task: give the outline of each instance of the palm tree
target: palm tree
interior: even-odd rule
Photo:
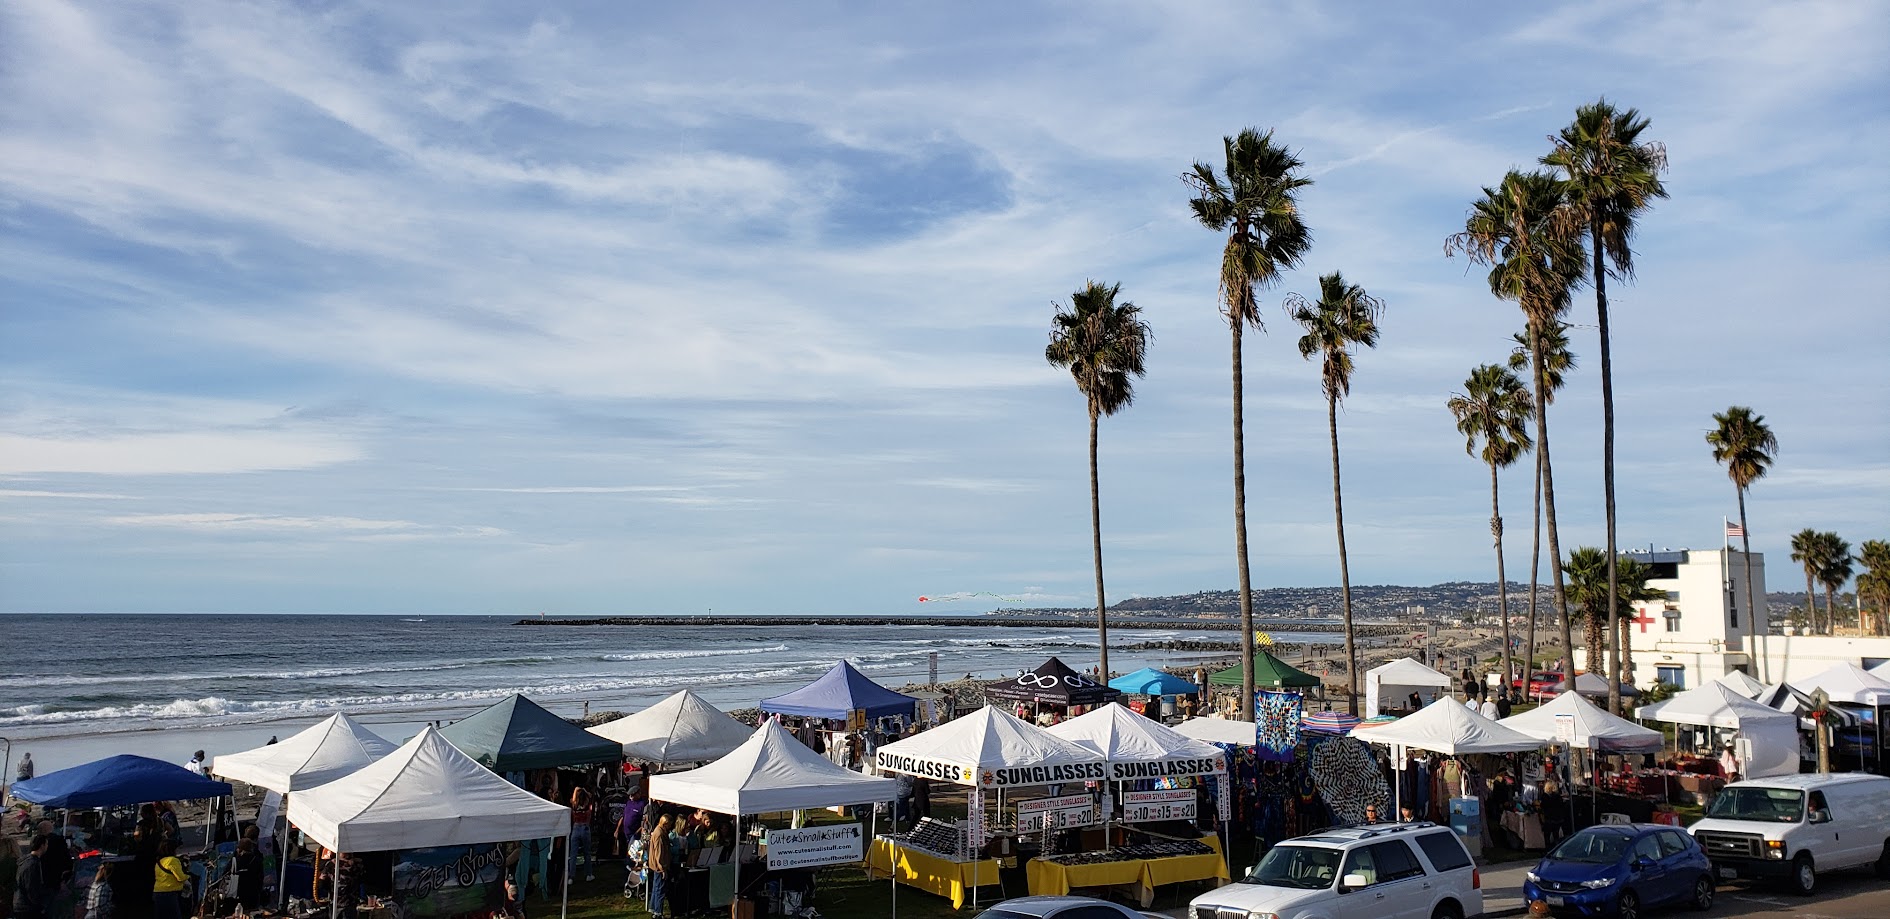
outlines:
[[[1098,456],[1099,419],[1129,406],[1133,400],[1133,379],[1145,375],[1144,361],[1150,330],[1134,303],[1115,303],[1121,284],[1105,285],[1092,280],[1071,295],[1070,309],[1057,308],[1045,357],[1052,365],[1068,369],[1086,399],[1089,418],[1089,460],[1091,516],[1101,674],[1104,683],[1110,678],[1100,523]]]
[[[1819,533],[1822,561],[1818,573],[1818,579],[1825,591],[1826,601],[1826,622],[1834,635],[1837,622],[1834,598],[1835,592],[1845,584],[1855,572],[1854,561],[1850,554],[1851,545],[1834,532]]]
[[[1464,393],[1451,397],[1446,406],[1456,419],[1457,430],[1466,437],[1466,453],[1480,457],[1490,468],[1492,508],[1490,526],[1496,553],[1499,596],[1499,611],[1503,624],[1503,686],[1508,687],[1512,678],[1511,645],[1507,584],[1504,561],[1503,528],[1499,499],[1498,470],[1512,465],[1533,446],[1528,433],[1528,424],[1533,412],[1530,392],[1510,369],[1486,363],[1474,369],[1466,380]],[[1529,652],[1533,654],[1533,622]]]
[[[1487,282],[1495,296],[1518,303],[1528,322],[1533,380],[1543,380],[1547,364],[1546,331],[1557,326],[1569,306],[1571,293],[1586,272],[1580,248],[1555,230],[1562,199],[1561,183],[1550,173],[1510,171],[1498,186],[1484,188],[1484,197],[1473,203],[1464,231],[1448,238],[1446,252],[1464,252],[1474,263],[1491,266]],[[1550,556],[1559,563],[1551,566],[1554,603],[1558,613],[1564,656],[1564,673],[1572,674],[1572,632],[1562,571],[1547,424],[1546,387],[1538,385],[1534,389],[1536,435]]]
[[[1749,531],[1746,518],[1745,495],[1751,484],[1764,476],[1771,465],[1778,446],[1776,438],[1764,422],[1763,416],[1757,415],[1748,407],[1732,406],[1726,412],[1713,415],[1717,427],[1706,435],[1714,460],[1726,466],[1728,475],[1735,485],[1738,502],[1748,617],[1746,652],[1752,660],[1760,660],[1762,656],[1757,646],[1758,612],[1754,603],[1752,584]],[[1761,673],[1761,679],[1769,681],[1769,674]]]
[[[1382,313],[1383,303],[1367,294],[1361,286],[1348,284],[1338,271],[1320,277],[1320,299],[1315,303],[1294,293],[1285,302],[1290,317],[1307,331],[1296,344],[1303,359],[1320,356],[1322,389],[1327,399],[1336,529],[1340,564],[1343,618],[1347,664],[1349,713],[1358,714],[1359,673],[1354,632],[1341,491],[1339,445],[1336,424],[1336,406],[1348,393],[1353,368],[1352,346],[1375,347],[1379,332],[1377,320]]]
[[[1231,328],[1234,449],[1234,515],[1242,627],[1243,715],[1250,722],[1254,716],[1254,630],[1251,581],[1247,543],[1243,419],[1242,331],[1248,323],[1263,329],[1255,290],[1275,282],[1281,273],[1296,266],[1311,244],[1311,235],[1300,215],[1296,194],[1313,181],[1298,174],[1304,163],[1284,147],[1274,143],[1271,130],[1263,134],[1250,128],[1224,140],[1225,176],[1217,175],[1212,165],[1196,162],[1183,179],[1198,194],[1189,201],[1194,217],[1210,229],[1227,233],[1221,265],[1219,289],[1223,314]]]
[[[1594,547],[1577,547],[1561,565],[1567,577],[1567,593],[1569,600],[1579,607],[1584,618],[1584,646],[1586,653],[1586,672],[1605,674],[1603,657],[1606,644],[1606,627],[1611,617],[1607,616],[1606,560],[1601,549]],[[1572,670],[1567,673],[1572,680]]]
[[[1534,467],[1532,533],[1526,650],[1527,667],[1533,668],[1536,654],[1536,638],[1543,513],[1542,502],[1543,457],[1537,452]],[[1568,347],[1567,324],[1558,322],[1543,330],[1545,359],[1541,374],[1535,385],[1544,391],[1544,405],[1553,404],[1556,392],[1564,385],[1567,375],[1576,367],[1576,359]],[[1516,345],[1509,358],[1509,367],[1514,371],[1527,373],[1531,367],[1533,351],[1530,330],[1513,334]]]
[[[1814,581],[1823,561],[1819,554],[1821,549],[1818,531],[1808,528],[1794,535],[1791,540],[1791,559],[1804,567],[1807,583],[1807,623],[1814,633],[1822,632],[1817,623]]]
[[[1616,278],[1631,277],[1633,268],[1632,238],[1638,216],[1654,199],[1667,197],[1658,175],[1667,166],[1664,146],[1638,140],[1649,123],[1634,109],[1618,110],[1604,98],[1578,108],[1575,119],[1552,139],[1555,148],[1540,161],[1565,173],[1566,227],[1575,231],[1586,230],[1592,262],[1591,275],[1596,296],[1603,412],[1603,480],[1609,596],[1618,595],[1614,450],[1614,406],[1612,390],[1610,335],[1606,284],[1609,262]],[[1620,709],[1619,683],[1611,683],[1609,701],[1612,712]],[[1614,668],[1619,671],[1621,646],[1613,645]]]
[[[1881,635],[1885,632],[1886,619],[1890,617],[1890,542],[1879,540],[1867,540],[1860,545],[1857,560],[1868,569],[1858,576],[1857,590],[1860,597],[1871,597],[1875,606],[1875,615],[1870,626],[1864,629],[1867,634]],[[1865,625],[1860,620],[1860,628]]]

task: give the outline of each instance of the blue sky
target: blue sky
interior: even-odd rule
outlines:
[[[916,611],[919,594],[985,590],[1080,605],[1090,578],[1084,407],[1072,382],[1041,359],[1053,306],[1089,278],[1121,283],[1156,333],[1135,405],[1102,427],[1105,547],[1111,599],[1233,586],[1227,329],[1215,310],[1219,237],[1191,222],[1179,174],[1245,125],[1275,129],[1316,179],[1302,203],[1316,241],[1302,268],[1265,293],[1268,333],[1247,338],[1249,511],[1257,586],[1336,584],[1324,405],[1279,302],[1336,269],[1387,302],[1381,347],[1364,355],[1340,420],[1353,577],[1360,584],[1492,578],[1486,469],[1465,455],[1443,404],[1475,364],[1503,358],[1520,316],[1442,245],[1482,186],[1535,159],[1578,105],[1602,95],[1644,111],[1671,153],[1670,198],[1643,219],[1636,284],[1612,285],[1623,545],[1715,547],[1734,492],[1702,441],[1713,411],[1751,404],[1779,434],[1780,462],[1749,500],[1756,547],[1780,556],[1788,533],[1807,526],[1890,539],[1890,390],[1882,374],[1890,261],[1890,37],[1884,3],[1272,4],[90,4],[13,0],[0,20],[0,610],[554,613]],[[1581,370],[1550,414],[1566,546],[1601,541],[1599,410],[1592,294],[1573,313]],[[1526,571],[1528,484],[1521,470],[1505,479],[1512,572]]]

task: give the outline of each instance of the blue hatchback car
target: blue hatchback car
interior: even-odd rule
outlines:
[[[1526,877],[1523,893],[1533,915],[1556,914],[1587,917],[1602,916],[1636,919],[1648,908],[1679,902],[1704,911],[1712,906],[1715,892],[1711,863],[1689,834],[1676,827],[1648,824],[1593,826],[1561,840]]]

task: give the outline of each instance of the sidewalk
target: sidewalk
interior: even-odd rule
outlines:
[[[1534,867],[1535,860],[1505,862],[1480,868],[1481,886],[1484,898],[1484,916],[1493,918],[1523,915],[1527,909],[1522,890],[1526,873]]]

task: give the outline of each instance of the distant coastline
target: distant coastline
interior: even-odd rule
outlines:
[[[586,618],[523,618],[513,624],[524,626],[687,626],[780,627],[888,625],[919,626],[975,626],[1021,628],[1081,628],[1091,621],[1081,617],[1022,616],[995,614],[976,616],[817,616],[775,616],[667,615],[653,614]],[[1238,621],[1223,619],[1111,616],[1110,623],[1119,628],[1155,628],[1188,631],[1224,631],[1240,629]],[[1342,623],[1319,620],[1266,619],[1256,621],[1257,628],[1296,632],[1342,633]],[[1379,636],[1411,633],[1411,623],[1358,623],[1354,630],[1361,635]]]

